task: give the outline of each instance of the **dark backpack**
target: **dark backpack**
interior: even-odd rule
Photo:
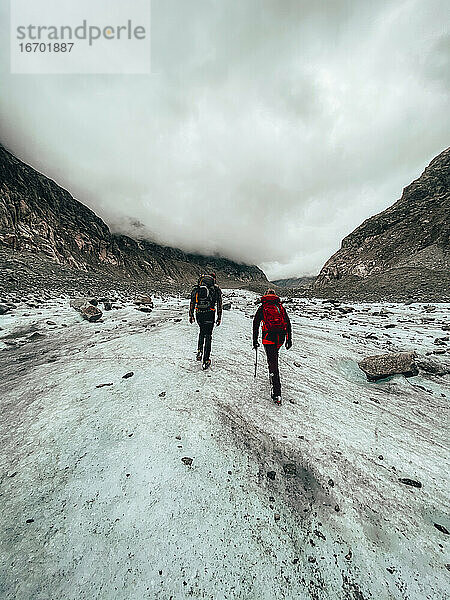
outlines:
[[[215,282],[213,277],[208,275],[202,275],[198,281],[196,295],[196,300],[195,304],[197,310],[209,310],[214,308],[215,300]]]
[[[263,330],[266,332],[282,333],[287,331],[287,323],[285,317],[285,311],[278,296],[270,294],[261,298],[263,314]]]

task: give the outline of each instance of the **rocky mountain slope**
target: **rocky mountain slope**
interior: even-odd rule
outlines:
[[[302,277],[298,277],[273,280],[272,283],[276,286],[283,288],[292,288],[296,289],[300,288],[305,289],[309,289],[315,280],[315,277],[306,276]]]
[[[373,299],[377,297],[405,297],[413,299],[444,300],[450,298],[450,221],[449,217],[450,197],[450,148],[445,150],[434,159],[419,178],[405,188],[401,198],[386,210],[368,219],[342,241],[341,247],[324,265],[314,285],[316,291],[326,293],[348,293],[355,296]]]
[[[143,240],[135,240],[124,235],[112,234],[106,224],[91,210],[73,198],[70,193],[11,154],[0,145],[0,250],[3,265],[9,265],[2,280],[21,286],[33,279],[33,285],[41,285],[49,275],[62,282],[66,279],[90,280],[90,274],[100,279],[103,275],[112,281],[149,281],[155,283],[182,284],[195,278],[202,270],[215,270],[220,280],[228,286],[267,282],[265,275],[258,267],[240,264],[224,258],[188,254],[178,249],[163,246]]]

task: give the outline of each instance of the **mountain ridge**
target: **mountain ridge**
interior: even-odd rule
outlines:
[[[437,297],[434,288],[438,287],[443,299],[450,298],[450,221],[449,217],[450,197],[450,148],[447,148],[432,160],[419,177],[403,189],[402,197],[385,210],[367,219],[351,233],[342,240],[341,247],[323,266],[314,284],[314,290],[318,293],[349,293],[355,296],[373,296],[377,294],[423,298]]]
[[[172,284],[183,283],[196,277],[203,270],[213,270],[231,286],[266,283],[266,276],[257,266],[241,264],[226,258],[190,253],[142,239],[137,240],[125,235],[111,232],[107,224],[92,210],[76,199],[66,190],[16,157],[0,144],[0,249],[8,254],[12,254],[17,258],[20,254],[27,253],[28,258],[38,255],[52,263],[61,266],[64,272],[68,268],[81,272],[99,271],[112,277]],[[45,264],[39,259],[39,265]]]

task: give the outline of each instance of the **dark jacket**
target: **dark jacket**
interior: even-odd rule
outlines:
[[[211,312],[217,310],[217,317],[220,321],[222,317],[222,292],[218,285],[216,283],[212,291],[211,309],[210,307]],[[195,285],[191,293],[190,305],[189,312],[189,317],[194,317],[194,312],[196,309],[196,297],[198,290],[198,285]]]
[[[263,307],[261,303],[254,317],[253,322],[253,345],[257,344],[258,338],[260,325],[263,320]],[[280,335],[276,333],[263,331],[263,343],[270,344],[277,344],[279,347],[284,341],[284,335]],[[285,334],[286,341],[292,342],[292,329],[290,320],[288,315],[284,307],[280,304],[283,311],[287,326],[286,335]]]

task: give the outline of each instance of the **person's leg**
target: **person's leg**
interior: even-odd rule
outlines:
[[[214,325],[214,321],[208,321],[204,323],[205,340],[203,360],[204,362],[209,360],[210,356],[212,340],[212,333]]]
[[[281,396],[281,385],[279,372],[278,359],[278,349],[276,344],[266,344],[264,346],[266,353],[270,379],[272,387],[272,392],[273,396]]]
[[[281,382],[279,370],[279,351],[281,347],[285,341],[285,333],[280,333],[277,337],[277,343],[274,347],[274,357],[273,361],[274,375],[274,396],[281,397]]]
[[[204,353],[203,352],[204,345],[205,339],[205,333],[204,322],[201,314],[197,313],[196,318],[197,322],[199,326],[198,347],[198,352]]]

